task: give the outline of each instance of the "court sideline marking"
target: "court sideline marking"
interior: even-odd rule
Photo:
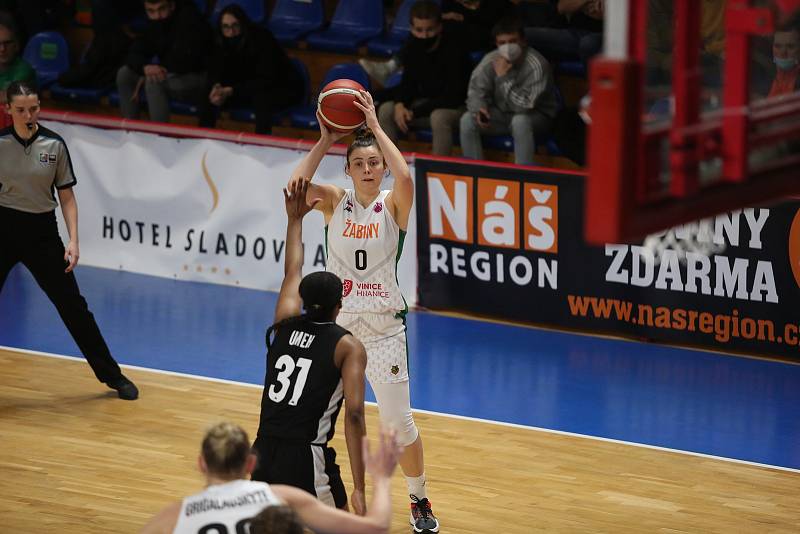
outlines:
[[[675,453],[768,469],[800,474],[800,469],[778,466],[719,456],[634,442],[538,427],[452,414],[419,409],[411,409],[416,413],[520,429],[573,437],[642,448],[665,452]],[[263,389],[263,386],[250,383],[190,374],[125,364],[119,364],[122,368],[159,374],[259,389]],[[0,345],[0,350],[36,356],[77,361],[86,364],[86,360],[81,357],[69,356]],[[377,403],[365,401],[365,404],[377,407]]]

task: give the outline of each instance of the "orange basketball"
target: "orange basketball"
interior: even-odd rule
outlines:
[[[318,101],[318,110],[325,124],[329,129],[337,132],[348,133],[362,125],[365,121],[365,116],[354,104],[357,94],[365,88],[356,81],[348,79],[337,79],[326,85],[319,94]]]

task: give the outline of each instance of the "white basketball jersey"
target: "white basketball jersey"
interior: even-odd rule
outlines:
[[[405,312],[407,307],[397,282],[397,267],[405,234],[399,227],[385,206],[385,198],[391,191],[383,190],[372,203],[364,207],[357,202],[354,190],[347,189],[341,201],[336,207],[326,230],[328,260],[326,269],[341,278],[343,283],[343,311],[353,313],[392,313]]]
[[[210,486],[200,493],[184,498],[174,534],[223,533],[249,532],[249,520],[267,506],[284,504],[274,494],[267,483],[247,480],[236,480],[223,484]]]

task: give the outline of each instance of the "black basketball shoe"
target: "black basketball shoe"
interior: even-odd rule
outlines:
[[[120,399],[127,400],[135,400],[138,398],[139,394],[138,388],[127,378],[123,375],[119,375],[121,377],[114,381],[106,383],[109,388],[116,390]]]
[[[414,495],[409,495],[412,501],[410,506],[411,510],[410,522],[413,527],[413,532],[417,534],[431,534],[439,532],[439,523],[432,511],[430,502],[427,498],[419,499]]]

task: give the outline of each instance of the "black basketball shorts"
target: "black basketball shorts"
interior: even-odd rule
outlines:
[[[330,447],[280,439],[272,437],[257,436],[253,448],[258,457],[257,465],[250,479],[274,484],[284,484],[302,489],[313,495],[326,504],[342,509],[347,503],[347,495],[341,478],[339,466],[335,463],[336,451]]]

